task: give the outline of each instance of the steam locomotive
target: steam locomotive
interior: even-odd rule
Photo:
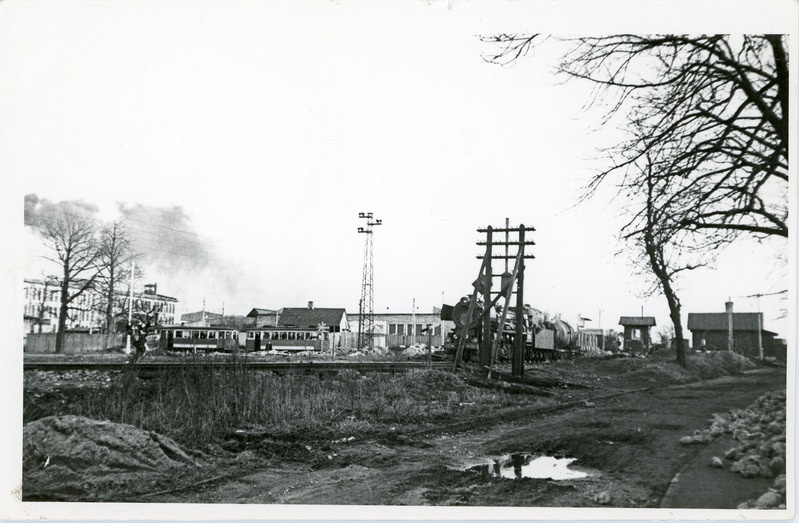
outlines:
[[[508,309],[504,323],[500,329],[499,322],[501,315],[498,311],[492,311],[490,325],[493,339],[500,337],[497,359],[509,359],[516,334],[516,323],[521,320],[525,351],[525,361],[534,362],[559,359],[563,357],[571,357],[582,352],[598,350],[601,342],[595,335],[584,333],[575,329],[558,315],[552,318],[541,311],[525,305],[522,317],[517,319],[514,309]],[[464,325],[467,325],[464,358],[467,361],[476,355],[482,338],[483,320],[483,304],[479,299],[469,318],[469,298],[464,297],[454,306],[443,305],[442,310],[442,319],[452,320],[456,326],[448,336],[447,348],[453,351],[457,348],[460,337],[464,331]]]

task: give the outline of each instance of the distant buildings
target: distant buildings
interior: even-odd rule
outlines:
[[[180,315],[180,324],[186,326],[190,326],[205,327],[213,325],[224,317],[222,314],[205,311],[199,311],[197,312],[188,313]]]
[[[24,279],[24,306],[23,317],[25,333],[34,332],[56,332],[60,308],[61,282],[55,276],[42,279]],[[95,330],[99,331],[104,328],[105,319],[105,299],[97,289],[89,288],[78,296],[70,305],[66,325],[67,329]],[[134,294],[134,310],[159,310],[158,321],[163,324],[174,324],[175,311],[178,300],[173,297],[158,294],[156,284],[146,284],[142,293]],[[127,294],[119,291],[114,306],[114,314],[119,316],[126,308]],[[76,290],[86,282],[82,280],[73,282],[71,289]]]
[[[340,345],[344,334],[351,330],[347,314],[345,308],[321,308],[315,307],[313,301],[309,301],[307,307],[287,307],[276,309],[253,308],[245,317],[249,320],[246,328],[254,330],[265,328],[306,329],[310,328],[326,334],[327,344]]]
[[[688,313],[688,328],[692,335],[692,345],[695,350],[727,350],[731,346],[732,350],[741,354],[751,357],[760,357],[761,348],[764,356],[770,356],[781,357],[780,351],[784,350],[782,340],[776,341],[777,333],[765,329],[763,325],[763,312],[733,312],[733,301],[725,304],[726,311],[713,313]]]
[[[265,327],[272,327],[277,326],[281,309],[273,309],[254,308],[245,316],[253,321],[251,326],[254,328]]]

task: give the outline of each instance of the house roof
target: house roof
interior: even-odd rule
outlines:
[[[687,328],[692,331],[728,331],[728,313],[689,313]],[[763,328],[762,313],[733,313],[733,330],[744,331],[757,331],[759,325],[762,332],[770,332]],[[760,321],[758,326],[758,318]]]
[[[274,315],[277,311],[272,309],[258,308],[253,308],[245,317],[252,318],[256,318],[259,316],[270,315]]]
[[[339,326],[346,314],[345,308],[283,308],[279,317],[278,326],[317,327],[320,323],[324,323],[329,326]]]
[[[617,324],[624,326],[656,326],[656,321],[654,317],[640,316],[632,317],[628,317],[622,316]]]

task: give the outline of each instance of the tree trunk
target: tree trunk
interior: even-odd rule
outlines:
[[[55,349],[56,353],[62,353],[64,346],[64,338],[68,311],[69,287],[69,279],[68,265],[64,264],[64,277],[61,283],[61,290],[58,323],[56,338],[56,345]]]
[[[667,269],[661,261],[662,257],[655,244],[650,230],[645,232],[645,248],[650,261],[651,268],[660,282],[669,307],[670,315],[675,331],[676,343],[676,359],[677,363],[684,367],[687,365],[686,356],[686,352],[683,339],[683,332],[681,324],[681,307],[679,299],[671,284],[671,279]]]
[[[676,296],[669,296],[673,294],[669,285],[670,292],[667,295],[667,299],[669,303],[670,315],[674,327],[676,340],[675,344],[676,352],[676,361],[683,367],[687,366],[686,351],[681,323],[681,319],[680,304],[676,301]]]
[[[112,268],[110,273],[108,289],[106,300],[106,333],[108,335],[113,334],[114,326],[113,310],[114,300],[115,276]]]

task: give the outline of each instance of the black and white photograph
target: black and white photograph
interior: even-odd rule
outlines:
[[[2,519],[169,519],[788,520],[795,518],[796,188],[797,2],[788,2],[462,1],[41,1],[1,0],[0,5],[0,146],[7,346],[3,356]]]

